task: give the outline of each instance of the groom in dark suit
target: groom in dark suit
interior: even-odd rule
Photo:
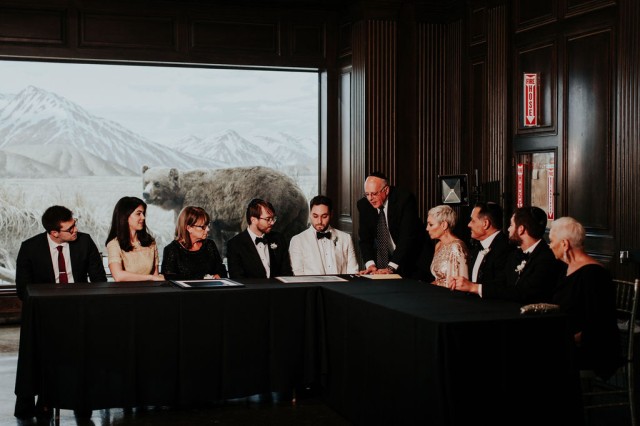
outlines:
[[[288,243],[278,232],[271,232],[277,219],[274,208],[269,202],[259,199],[252,199],[247,208],[246,217],[248,228],[244,231],[239,233],[227,242],[227,255],[228,269],[230,278],[267,278],[279,276],[293,276],[288,253]]]
[[[471,237],[478,242],[471,250],[471,256],[469,264],[471,281],[475,283],[497,280],[504,278],[505,268],[508,256],[516,246],[510,244],[507,235],[502,232],[502,226],[503,214],[502,209],[498,204],[490,202],[479,202],[473,208],[468,226],[471,231]]]
[[[416,199],[411,193],[401,188],[390,186],[387,177],[379,172],[373,172],[366,178],[364,186],[364,197],[357,201],[357,206],[359,213],[359,242],[362,258],[365,263],[363,274],[380,274],[397,273],[405,277],[411,276],[426,239],[425,228],[419,217]]]
[[[106,282],[107,280],[101,257],[96,245],[88,234],[78,232],[77,225],[77,220],[73,218],[73,214],[68,208],[61,206],[52,206],[45,211],[42,217],[42,222],[45,232],[30,238],[22,243],[17,257],[16,280],[16,286],[18,297],[24,301],[27,296],[27,284],[46,284],[57,283],[61,284],[95,282]],[[14,416],[23,419],[28,419],[36,416],[40,419],[51,417],[50,407],[41,400],[35,406],[33,396],[17,395]],[[75,415],[85,416],[91,413],[79,412]]]
[[[548,245],[543,239],[547,221],[546,213],[538,207],[524,207],[516,210],[511,219],[509,230],[509,239],[519,247],[510,254],[507,260],[504,276],[478,283],[474,283],[463,277],[454,277],[452,289],[478,294],[483,298],[512,300],[524,304],[550,302],[553,290],[559,274],[563,269],[563,264],[556,259]]]

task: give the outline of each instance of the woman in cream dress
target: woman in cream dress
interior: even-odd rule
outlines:
[[[106,242],[109,267],[115,281],[163,281],[164,277],[160,275],[158,267],[159,259],[158,252],[155,240],[148,232],[145,221],[145,216],[147,205],[141,199],[134,197],[124,197],[119,200],[114,209],[111,226]]]
[[[456,213],[450,206],[444,205],[440,205],[433,208],[428,212],[427,227],[427,231],[431,239],[439,241],[435,247],[435,251],[431,266],[431,272],[435,279],[432,283],[441,286],[447,286],[447,282],[450,277],[457,276],[469,277],[467,264],[468,252],[464,243],[453,234],[452,230],[456,222]]]

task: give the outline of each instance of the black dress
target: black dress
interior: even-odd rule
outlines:
[[[201,247],[198,251],[190,251],[184,248],[178,241],[174,240],[164,248],[161,270],[167,280],[176,279],[184,280],[193,279],[201,279],[206,275],[213,275],[217,274],[221,277],[227,277],[227,272],[214,240],[205,239]]]
[[[577,360],[579,369],[593,370],[599,375],[606,378],[620,365],[622,358],[616,315],[615,298],[615,290],[609,272],[603,267],[597,264],[587,264],[567,276],[561,277],[553,295],[553,303],[560,305],[561,310],[569,314],[571,331],[575,334],[581,331],[582,335],[581,343],[577,347]]]

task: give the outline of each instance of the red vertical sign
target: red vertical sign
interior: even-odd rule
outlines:
[[[538,74],[534,73],[524,73],[524,127],[534,127],[538,125]]]
[[[554,200],[555,202],[554,193],[555,182],[554,179],[554,165],[550,163],[547,167],[548,185],[547,193],[548,195],[548,201],[547,218],[550,220],[554,220]]]
[[[524,164],[520,162],[517,166],[517,197],[516,208],[520,208],[524,206]]]

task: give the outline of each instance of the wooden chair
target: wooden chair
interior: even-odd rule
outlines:
[[[638,301],[638,291],[640,284],[640,280],[636,278],[635,282],[618,280],[613,280],[616,290],[616,306],[618,317],[618,327],[621,334],[624,362],[612,377],[605,381],[596,376],[592,371],[581,371],[581,377],[583,385],[583,396],[585,413],[588,417],[590,410],[604,407],[629,406],[631,425],[636,426],[635,384],[634,377],[634,350],[635,324]]]

